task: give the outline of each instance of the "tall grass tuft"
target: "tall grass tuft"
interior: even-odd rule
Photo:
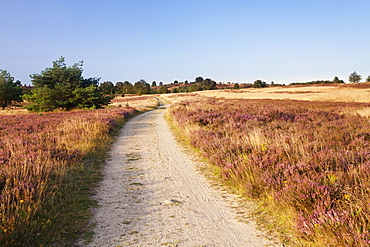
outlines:
[[[109,140],[109,134],[120,122],[138,112],[132,108],[112,108],[108,109],[56,113],[11,115],[1,116],[0,123],[0,246],[40,246],[44,245],[61,246],[60,237],[66,241],[75,233],[68,226],[58,225],[66,223],[62,219],[68,212],[63,211],[63,203],[76,203],[75,207],[79,207],[78,202],[67,201],[64,193],[68,193],[68,187],[78,186],[73,190],[78,191],[79,180],[73,180],[72,174],[79,172],[88,172],[89,166],[87,159],[92,152],[106,145]],[[52,231],[58,232],[60,238],[53,239]],[[71,219],[77,222],[81,219],[77,219]]]
[[[237,186],[244,193],[258,202],[262,210],[272,213],[275,217],[275,223],[286,236],[291,236],[290,240],[305,246],[370,246],[370,123],[368,118],[352,114],[344,114],[340,109],[363,109],[370,104],[352,103],[309,102],[282,100],[236,100],[210,99],[200,101],[186,102],[173,105],[170,109],[170,116],[180,129],[185,130],[192,145],[200,151],[211,163],[220,167],[223,179]]]

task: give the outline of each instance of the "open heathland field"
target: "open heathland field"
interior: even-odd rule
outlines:
[[[0,234],[0,246],[66,246],[73,237],[79,236],[83,230],[89,217],[88,208],[94,203],[89,197],[94,183],[100,179],[99,170],[99,164],[105,159],[104,152],[111,141],[111,134],[116,129],[128,118],[139,113],[137,109],[130,107],[111,107],[106,109],[36,114],[20,114],[4,115],[0,117]],[[143,99],[141,109],[157,107],[158,103],[155,97]],[[136,101],[138,105],[139,97]]]
[[[272,216],[271,226],[279,230],[283,238],[294,245],[313,246],[370,246],[370,240],[370,151],[370,118],[361,116],[355,112],[370,108],[370,103],[257,99],[225,99],[226,92],[216,93],[219,98],[202,97],[198,94],[212,95],[216,92],[209,91],[197,94],[183,95],[176,99],[169,95],[170,98],[181,102],[171,105],[169,116],[183,135],[198,152],[216,167],[221,179],[239,190],[243,194],[257,202],[261,211]],[[314,91],[316,87],[310,87],[309,91]]]

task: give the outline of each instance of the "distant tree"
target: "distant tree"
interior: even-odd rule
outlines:
[[[135,94],[139,95],[146,94],[150,94],[151,92],[150,86],[145,80],[141,79],[141,80],[135,83],[133,87],[133,90]]]
[[[333,83],[344,83],[344,81],[339,79],[336,75],[333,80]]]
[[[0,107],[3,109],[7,108],[6,107],[14,102],[21,102],[22,100],[21,96],[23,91],[21,87],[21,83],[18,79],[15,83],[13,78],[10,73],[5,70],[0,70]]]
[[[370,75],[366,78],[366,82],[370,82]]]
[[[167,87],[164,85],[163,85],[159,88],[158,93],[163,94],[164,94],[168,92]]]
[[[100,90],[105,94],[114,94],[115,92],[115,88],[114,84],[110,81],[105,81],[107,82],[103,82],[99,87]]]
[[[156,81],[153,81],[151,85],[152,87],[156,87],[157,86]]]
[[[349,79],[350,82],[352,83],[356,83],[360,82],[362,78],[361,75],[357,74],[357,73],[355,70],[354,72],[350,74]]]
[[[188,80],[185,80],[184,83],[186,86],[188,84]]]
[[[163,82],[161,82],[163,81],[159,82],[159,86],[163,86]]]
[[[237,83],[234,84],[234,89],[239,89],[240,87],[241,86]]]
[[[197,84],[192,84],[189,88],[188,86],[188,91],[191,92],[198,91],[202,90],[201,86]]]
[[[176,79],[174,82],[174,84],[178,84],[179,83]]]
[[[266,82],[264,82],[260,80],[256,80],[253,84],[254,89],[255,88],[258,88],[267,87],[267,86]]]
[[[122,94],[123,92],[122,93],[123,86],[123,82],[116,82],[115,89],[115,93],[118,94]]]
[[[211,90],[216,88],[216,82],[211,79],[208,78],[200,82],[200,86],[202,90]]]
[[[122,94],[134,94],[133,86],[130,82],[126,81],[123,83]]]
[[[188,92],[188,88],[184,86],[185,87],[178,87],[177,90],[179,92]]]
[[[195,77],[195,82],[198,83],[202,83],[204,81],[203,77],[199,76],[196,78]]]
[[[172,91],[172,93],[178,93],[178,91],[179,93],[178,88],[174,88]]]

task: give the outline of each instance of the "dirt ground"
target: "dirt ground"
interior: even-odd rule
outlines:
[[[163,105],[158,109],[138,116],[127,122],[114,144],[110,153],[110,157],[103,172],[104,178],[98,190],[95,198],[99,203],[100,207],[96,209],[93,221],[95,225],[93,241],[87,246],[233,246],[237,247],[246,246],[282,246],[267,239],[264,233],[258,230],[253,220],[246,218],[248,210],[239,198],[215,187],[199,170],[199,163],[177,144],[163,116],[167,105]]]

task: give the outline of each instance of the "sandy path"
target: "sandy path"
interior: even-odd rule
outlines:
[[[253,223],[242,223],[237,219],[237,215],[230,202],[230,196],[211,187],[204,177],[196,171],[196,164],[178,145],[172,135],[163,116],[166,105],[161,108],[135,117],[126,123],[111,151],[111,156],[104,170],[104,179],[97,193],[96,198],[101,206],[96,210],[94,221],[97,225],[94,229],[95,234],[92,243],[88,246],[237,246],[272,246],[271,242],[260,236]]]

